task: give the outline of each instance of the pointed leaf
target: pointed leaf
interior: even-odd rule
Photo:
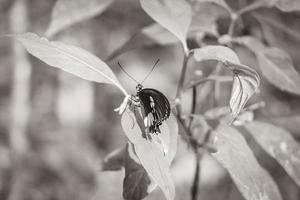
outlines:
[[[300,186],[300,147],[299,143],[295,140],[289,132],[282,128],[266,123],[255,121],[245,126],[250,133],[266,152],[272,157],[277,160],[279,164],[283,167],[292,179]]]
[[[26,33],[24,34],[14,35],[13,37],[19,41],[26,49],[29,53],[38,58],[49,65],[63,70],[84,79],[101,83],[105,83],[112,84],[116,86],[126,95],[128,94],[121,85],[108,65],[101,60],[97,57],[85,50],[74,46],[65,44],[61,42],[49,42],[46,38],[42,38],[35,34],[31,33]]]
[[[261,70],[263,74],[270,83],[282,90],[295,94],[300,95],[300,77],[293,65],[291,57],[284,51],[280,49],[276,48],[268,48],[264,50],[257,53],[258,60]]]
[[[103,12],[113,1],[114,0],[88,0],[90,1],[82,0],[58,0],[55,5],[52,11],[51,22],[46,32],[46,36],[51,36],[64,29],[74,24],[85,20],[93,17]]]
[[[221,163],[223,167],[227,169],[237,187],[242,194],[246,200],[282,200],[280,193],[276,184],[272,178],[265,169],[260,166],[246,142],[242,135],[236,130],[224,124],[220,124],[218,128],[215,131],[216,137],[215,144],[218,150],[218,151],[212,155]]]
[[[161,189],[163,192],[167,200],[173,200],[175,196],[175,189],[173,181],[171,177],[169,166],[169,161],[164,154],[163,145],[157,142],[159,140],[154,133],[152,136],[151,134],[152,140],[146,139],[142,136],[144,134],[143,121],[138,113],[135,114],[131,111],[128,108],[124,113],[121,121],[123,129],[130,142],[134,145],[135,152],[139,159],[143,167],[144,167],[148,174]],[[162,132],[161,134],[170,134],[168,133]],[[140,118],[136,119],[136,116]]]
[[[187,34],[192,18],[192,10],[190,5],[184,0],[154,0],[148,1],[150,0],[140,0],[141,5],[144,11],[157,22],[161,25],[167,29],[176,36],[182,43],[185,51],[187,51],[186,38]]]

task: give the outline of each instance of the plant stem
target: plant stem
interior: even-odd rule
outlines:
[[[198,87],[194,86],[192,88],[192,100],[191,111],[191,115],[195,114],[196,110],[197,100],[197,88]],[[191,130],[192,123],[194,118],[191,116],[190,117],[188,128],[190,132]]]
[[[177,89],[176,97],[176,101],[180,101],[179,102],[176,107],[177,109],[178,115],[181,115],[181,103],[180,105],[183,89],[183,85],[185,80],[186,70],[187,72],[187,67],[189,56],[191,54],[186,55],[186,53],[184,56],[182,68],[180,77]]]
[[[195,153],[196,159],[196,166],[194,178],[193,183],[191,190],[191,200],[195,200],[199,199],[200,194],[199,189],[201,170],[201,162],[202,154],[200,154],[200,153],[196,151]]]
[[[228,35],[232,37],[233,35],[234,37],[234,32],[236,24],[240,16],[240,15],[236,13],[232,13],[231,16],[231,20],[228,30]]]

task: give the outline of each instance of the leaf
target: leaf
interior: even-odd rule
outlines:
[[[125,146],[116,149],[107,155],[103,161],[102,166],[102,171],[112,171],[121,170],[121,169],[124,165],[124,161],[126,154],[126,150]]]
[[[82,0],[58,0],[55,5],[52,11],[51,21],[49,26],[45,34],[49,37],[70,26],[81,21],[83,21],[93,17],[103,12],[113,1],[114,0],[88,0],[90,1]]]
[[[234,12],[232,10],[225,1],[226,0],[196,0],[196,2],[203,3],[212,3],[217,5],[225,9],[230,13]]]
[[[173,200],[175,197],[175,187],[173,181],[171,177],[169,166],[169,159],[165,158],[169,155],[167,153],[166,157],[164,154],[162,145],[158,143],[158,139],[155,134],[151,135],[152,140],[145,139],[142,135],[144,134],[143,121],[138,112],[136,115],[131,111],[128,108],[124,113],[121,121],[123,129],[130,142],[134,145],[134,150],[140,161],[142,165],[148,174],[161,189],[163,192],[167,200]],[[161,135],[162,134],[169,134],[162,131]],[[135,116],[139,117],[137,120]]]
[[[155,23],[142,29],[141,33],[146,36],[150,39],[157,44],[164,45],[166,45],[178,42],[178,38],[176,37],[159,24]]]
[[[295,140],[289,132],[282,128],[266,123],[255,121],[250,123],[245,126],[246,128],[251,134],[261,147],[282,166],[293,180],[300,186],[300,147],[299,143]]]
[[[160,45],[165,46],[171,44],[173,44],[179,42],[178,38],[176,37],[171,33],[160,25],[156,23],[153,24],[145,27],[137,34],[132,37],[119,48],[114,52],[112,53],[108,59],[109,60],[113,60],[111,59],[115,58],[123,53],[137,48],[150,46],[155,45]]]
[[[276,7],[281,10],[285,12],[287,12],[300,11],[300,1],[298,0],[277,0],[276,3]]]
[[[194,57],[197,62],[205,61],[206,60],[216,60],[224,63],[225,62],[229,61],[230,62],[240,64],[240,61],[238,57],[234,51],[227,47],[218,45],[209,45],[202,48],[194,49]]]
[[[259,86],[260,82],[259,76],[256,71],[249,67],[245,65],[240,64],[239,58],[234,51],[226,47],[217,45],[215,46],[208,46],[194,50],[194,57],[196,61],[215,60],[219,61],[225,64],[228,68],[232,70],[234,75],[233,78],[233,83],[230,101],[230,107],[232,112],[233,118],[236,118],[244,106],[251,97],[257,90]]]
[[[276,48],[268,48],[264,50],[257,53],[257,56],[260,67],[263,74],[269,82],[280,89],[291,93],[300,95],[300,79],[299,75],[295,69],[293,65],[291,57],[284,51],[280,49]]]
[[[97,57],[83,49],[70,45],[65,44],[61,42],[49,42],[46,38],[42,38],[35,34],[31,33],[23,33],[25,34],[14,35],[13,37],[19,41],[26,49],[29,53],[38,58],[47,64],[54,67],[59,68],[65,71],[84,79],[101,83],[105,83],[112,84],[116,86],[127,96],[127,92],[121,85],[108,65],[101,60]]]
[[[184,0],[150,0],[152,1],[146,0],[140,0],[141,5],[143,9],[149,16],[176,36],[182,43],[185,51],[187,52],[188,50],[186,42],[186,38],[187,34],[192,18],[192,10],[190,5]]]
[[[247,200],[282,200],[280,193],[276,184],[272,178],[265,169],[260,166],[248,145],[242,135],[236,130],[224,124],[220,124],[218,128],[215,131],[216,137],[215,144],[218,150],[217,153],[212,154],[221,164],[229,173],[236,185],[239,190],[245,198]]]
[[[123,196],[125,200],[138,200],[142,199],[148,195],[155,187],[156,186],[151,180],[142,165],[138,162],[137,163],[138,158],[136,156],[134,152],[134,148],[132,144],[128,143],[125,150],[126,151],[125,158],[125,177],[123,183]]]

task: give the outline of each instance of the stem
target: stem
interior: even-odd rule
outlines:
[[[181,113],[182,109],[181,104],[181,100],[183,89],[183,85],[185,80],[185,76],[186,74],[188,61],[190,53],[186,54],[184,54],[183,64],[180,77],[177,89],[176,96],[176,101],[179,101],[177,105],[176,106],[177,110],[177,114],[180,118],[181,117]]]
[[[191,111],[191,115],[194,115],[196,111],[197,97],[197,87],[195,86],[193,86],[192,91],[192,102]],[[190,117],[188,128],[190,132],[191,130],[192,123],[194,118],[191,116]]]
[[[236,13],[232,13],[231,16],[231,20],[228,30],[228,35],[232,37],[234,34],[235,27],[238,20],[240,16],[240,15]]]
[[[199,152],[196,151],[195,153],[196,157],[196,166],[194,178],[193,183],[191,190],[191,198],[192,200],[196,200],[199,199],[200,193],[199,189],[201,170],[201,162],[200,164],[202,156]]]

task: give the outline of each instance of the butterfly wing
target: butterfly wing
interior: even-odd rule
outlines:
[[[144,122],[146,129],[147,130],[151,133],[160,133],[160,131],[159,127],[165,119],[166,120],[170,115],[170,104],[167,98],[160,92],[154,89],[147,88],[140,90],[137,94],[139,98],[141,103]]]

